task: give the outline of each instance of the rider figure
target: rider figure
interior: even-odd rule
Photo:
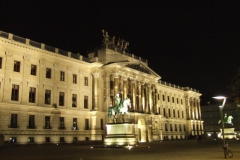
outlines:
[[[224,123],[227,123],[228,117],[226,112],[224,118]]]
[[[119,110],[121,99],[119,95],[120,94],[116,94],[115,99],[115,107]]]

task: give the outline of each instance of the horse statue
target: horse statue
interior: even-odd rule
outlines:
[[[232,121],[233,117],[232,115],[227,116],[226,112],[224,118],[224,122],[225,124],[229,124],[233,125]],[[218,123],[219,125],[221,122],[221,120],[219,120]]]
[[[111,118],[113,115],[114,117],[119,113],[125,114],[124,113],[130,114],[128,113],[128,109],[129,105],[131,108],[131,103],[129,102],[131,102],[129,98],[124,99],[126,100],[120,101],[121,102],[115,105],[116,106],[110,107],[108,109],[108,118]]]
[[[232,121],[233,117],[232,115],[229,115],[227,119],[227,122],[225,123],[233,125]]]

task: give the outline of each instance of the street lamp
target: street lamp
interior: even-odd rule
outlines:
[[[219,105],[221,120],[222,125],[222,129],[223,143],[224,155],[226,159],[225,150],[225,144],[224,129],[224,123],[225,123],[223,119],[223,116],[222,111],[224,107],[226,100],[227,97],[221,96],[212,97],[215,99],[222,100],[223,100],[223,103],[220,107]]]

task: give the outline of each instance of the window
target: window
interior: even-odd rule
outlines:
[[[104,125],[103,124],[103,120],[102,118],[100,122],[101,128],[101,130],[105,129],[103,127]]]
[[[181,100],[181,104],[183,104],[182,98]]]
[[[84,85],[87,86],[88,86],[88,77],[84,77]]]
[[[77,84],[77,75],[75,74],[73,74],[73,83],[76,84]]]
[[[85,130],[89,130],[89,119],[85,119]]]
[[[46,78],[52,79],[51,78],[51,69],[50,68],[46,68]]]
[[[177,104],[179,104],[178,97],[177,99]]]
[[[84,96],[84,109],[88,109],[88,96]]]
[[[0,70],[2,67],[2,57],[0,57]]]
[[[170,100],[169,96],[167,96],[168,102],[170,102]]]
[[[59,129],[65,129],[64,121],[64,117],[60,117],[60,124]]]
[[[14,61],[14,71],[16,72],[20,72],[20,62],[18,61]]]
[[[166,115],[166,110],[167,109],[163,108],[164,118]]]
[[[75,144],[78,140],[78,137],[73,137],[73,141]]]
[[[31,65],[31,75],[32,75],[36,76],[37,70],[37,66],[32,64]]]
[[[51,90],[45,90],[45,104],[50,104],[51,102]]]
[[[28,137],[28,142],[34,142],[34,137]]]
[[[35,103],[36,92],[36,88],[30,87],[29,92],[29,102],[31,103]]]
[[[60,142],[64,142],[65,141],[64,137],[60,137]]]
[[[173,116],[175,119],[175,109],[173,109]]]
[[[169,108],[168,111],[169,117],[171,117],[171,110]]]
[[[174,97],[172,97],[172,103],[174,103]]]
[[[179,131],[182,131],[181,126],[181,124],[179,124]]]
[[[45,142],[50,142],[50,137],[45,137]]]
[[[51,129],[50,122],[50,116],[45,116],[45,124],[44,129]]]
[[[165,97],[166,96],[162,95],[162,100],[165,101]]]
[[[71,129],[75,130],[79,129],[77,127],[77,118],[73,118],[73,128]]]
[[[28,128],[31,129],[35,129],[35,115],[29,115],[29,123]]]
[[[19,85],[16,85],[12,84],[12,91],[11,96],[11,100],[16,101],[18,101],[19,93]]]
[[[175,131],[177,131],[177,124],[175,124]]]
[[[64,92],[60,92],[59,95],[59,106],[64,106]]]
[[[72,94],[72,107],[77,107],[77,94]]]
[[[16,114],[11,114],[11,117],[10,128],[18,128],[18,122],[17,124],[18,118],[17,120],[18,115]]]
[[[172,124],[170,124],[170,131],[173,131],[172,126]]]
[[[184,118],[184,112],[182,110],[182,118]]]
[[[180,113],[178,109],[178,117],[176,118],[180,118]]]
[[[60,81],[65,81],[65,72],[61,71],[60,72]]]

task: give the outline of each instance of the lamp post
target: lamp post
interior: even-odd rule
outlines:
[[[212,97],[215,99],[222,100],[223,100],[223,102],[221,106],[219,106],[221,119],[222,127],[222,131],[223,143],[224,155],[226,159],[225,150],[225,144],[224,129],[224,123],[225,123],[223,119],[223,116],[222,111],[224,107],[226,100],[227,97],[221,96]]]

